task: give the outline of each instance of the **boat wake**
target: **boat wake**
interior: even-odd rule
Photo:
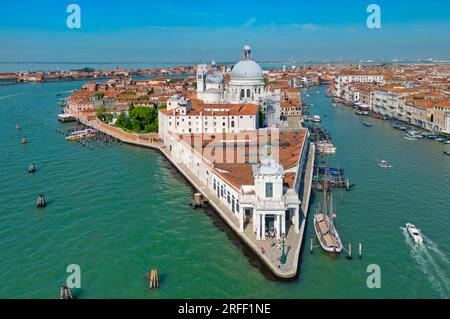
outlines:
[[[23,94],[12,94],[10,95],[0,96],[0,100],[6,99],[8,98],[15,97]]]
[[[405,227],[401,227],[405,240],[411,249],[411,257],[415,259],[420,270],[426,275],[432,286],[440,295],[444,299],[448,299],[450,290],[450,280],[449,276],[450,272],[450,262],[448,258],[432,240],[422,234],[424,241],[422,245],[416,245],[409,235],[407,230]]]

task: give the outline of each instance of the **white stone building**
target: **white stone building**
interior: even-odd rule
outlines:
[[[259,118],[258,106],[251,104],[205,104],[193,106],[191,100],[178,96],[173,96],[167,100],[167,109],[159,110],[158,117],[158,130],[161,138],[164,140],[169,132],[181,134],[194,133],[228,133],[246,131],[253,131],[258,128]]]
[[[385,83],[383,75],[354,74],[352,75],[341,75],[337,76],[334,80],[334,95],[338,97],[344,98],[344,94],[345,95],[350,83],[374,83],[374,84],[378,83],[382,84]]]
[[[300,209],[299,191],[306,163],[308,130],[303,129],[296,131],[280,132],[279,140],[291,145],[285,151],[281,150],[277,159],[266,153],[265,147],[256,158],[245,158],[245,161],[221,161],[217,156],[218,149],[223,147],[224,155],[231,150],[244,150],[246,132],[226,134],[178,134],[170,133],[165,140],[165,144],[173,160],[186,167],[230,210],[238,223],[241,231],[253,234],[257,240],[264,240],[271,234],[278,238],[289,233],[289,229],[299,233],[300,225],[304,220],[304,216]],[[268,134],[270,131],[257,131],[259,135]],[[255,152],[254,148],[243,152]],[[211,149],[215,150],[216,154],[210,153]],[[272,131],[272,139],[276,133]]]

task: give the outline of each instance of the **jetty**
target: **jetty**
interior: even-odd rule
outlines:
[[[242,241],[262,262],[271,273],[280,279],[288,279],[296,277],[298,272],[300,255],[307,219],[312,183],[316,149],[314,144],[306,142],[304,147],[307,147],[306,162],[302,170],[302,180],[300,184],[299,197],[301,198],[299,228],[299,232],[294,232],[294,226],[290,225],[291,229],[287,229],[287,236],[284,237],[284,244],[287,248],[287,257],[284,263],[280,262],[280,258],[281,252],[275,242],[270,240],[257,240],[252,232],[252,225],[247,225],[244,231],[240,231],[240,226],[233,213],[217,196],[212,190],[202,183],[200,179],[196,176],[183,164],[175,160],[171,154],[171,150],[165,147],[160,139],[158,134],[145,134],[129,133],[102,122],[94,116],[86,116],[79,114],[71,113],[81,123],[113,137],[124,143],[153,149],[157,150],[167,158],[172,164],[201,195]]]

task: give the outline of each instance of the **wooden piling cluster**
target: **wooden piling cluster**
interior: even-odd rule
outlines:
[[[36,204],[37,208],[46,207],[46,205],[47,205],[45,200],[44,195],[40,194],[37,199]]]
[[[70,289],[67,285],[63,284],[61,287],[60,292],[60,299],[74,299],[74,298]]]
[[[29,174],[30,173],[34,173],[36,172],[36,168],[34,164],[32,163],[31,163],[28,169]]]
[[[152,268],[148,274],[146,274],[147,279],[149,279],[149,288],[151,289],[155,289],[159,287],[159,280],[158,271],[156,268]]]

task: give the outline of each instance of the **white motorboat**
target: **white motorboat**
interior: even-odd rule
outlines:
[[[384,160],[377,160],[380,167],[387,168],[391,168],[392,166],[391,164]]]
[[[320,123],[321,121],[321,119],[319,115],[313,115],[312,120],[313,122]]]
[[[423,243],[423,239],[421,233],[420,235],[420,231],[412,224],[407,222],[406,227],[408,232],[411,236],[416,244],[421,244]]]
[[[335,154],[337,149],[331,141],[327,141],[323,140],[321,141],[319,141],[315,144],[317,144],[317,149],[320,153],[329,154]]]

